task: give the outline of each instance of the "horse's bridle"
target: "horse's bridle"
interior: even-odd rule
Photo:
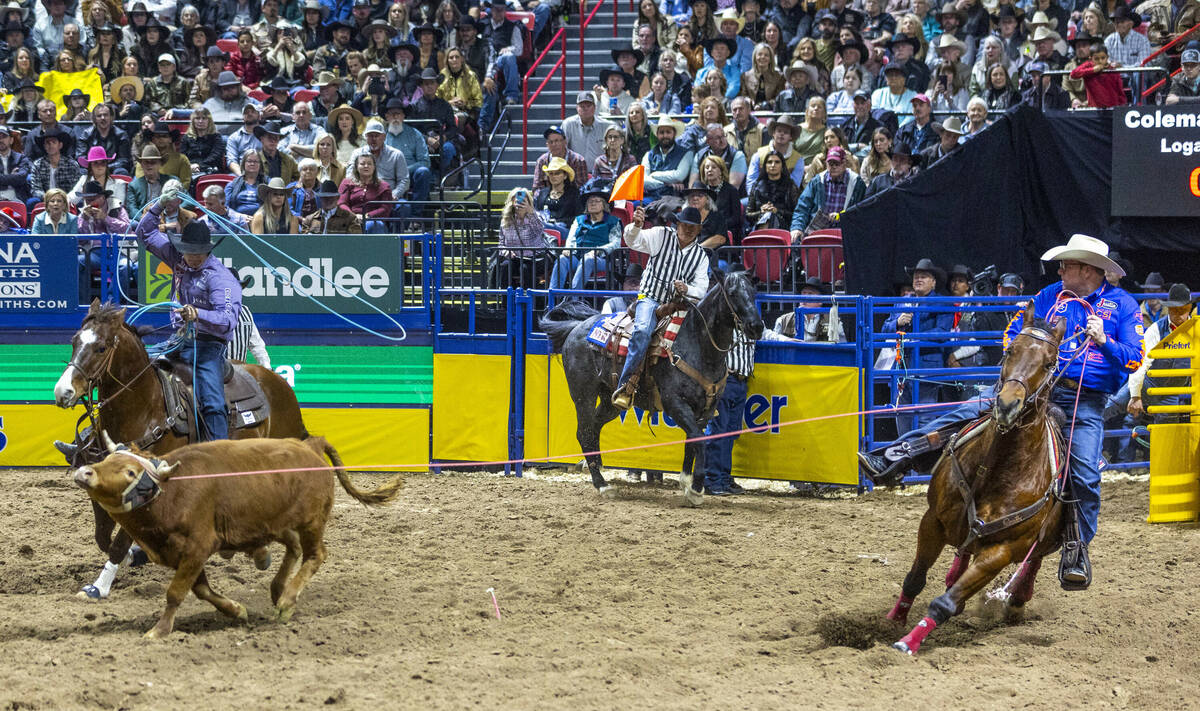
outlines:
[[[716,285],[732,315],[735,329],[744,332],[744,327],[742,321],[732,303],[722,280],[718,278]],[[697,312],[697,314],[704,326],[707,336],[715,350],[722,353],[727,353],[733,348],[733,341],[727,348],[722,348],[716,344],[711,330],[698,305],[693,303],[689,300],[685,300],[689,307]]]
[[[1058,379],[1048,376],[1041,383],[1036,390],[1031,390],[1025,380],[1017,378],[1002,378],[998,381],[997,392],[1009,383],[1014,383],[1020,386],[1026,394],[1022,402],[1022,410],[1031,403],[1037,402],[1048,389]],[[1051,334],[1043,329],[1031,326],[1024,329],[1013,337],[1013,341],[1023,336],[1041,342],[1054,348],[1057,354],[1058,347],[1055,343]],[[1044,368],[1051,374],[1058,365],[1057,358]],[[998,421],[996,425],[1003,433],[1010,428],[1002,427]],[[1000,368],[1003,369],[1003,361]]]

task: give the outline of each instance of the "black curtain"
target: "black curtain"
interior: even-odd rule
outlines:
[[[1111,154],[1111,111],[1045,112],[1023,105],[1000,117],[992,126],[913,179],[853,207],[842,215],[847,283],[850,293],[890,294],[896,284],[910,281],[903,268],[927,256],[945,268],[961,262],[978,271],[989,264],[1024,275],[1031,288],[1057,279],[1054,265],[1040,262],[1039,257],[1047,248],[1064,243],[1072,233],[1080,232],[1103,239],[1134,267],[1130,276],[1140,280],[1150,271],[1161,271],[1168,282],[1193,280],[1200,267],[1200,232],[1195,218],[1114,218],[1110,216]]]

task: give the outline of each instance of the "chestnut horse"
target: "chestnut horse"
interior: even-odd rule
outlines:
[[[145,451],[160,455],[190,443],[186,437],[177,436],[167,421],[166,401],[160,381],[140,336],[125,320],[125,309],[112,304],[101,305],[97,299],[91,305],[78,332],[72,338],[72,357],[55,386],[55,403],[68,410],[83,400],[90,409],[94,433],[105,431],[117,442],[136,442]],[[304,439],[308,436],[295,393],[285,380],[271,370],[253,364],[236,364],[253,375],[269,402],[270,414],[255,426],[230,430],[231,439],[268,437]],[[93,503],[95,519],[95,541],[102,551],[108,553],[111,566],[118,566],[124,560],[132,542],[127,533],[120,531],[113,537],[115,523],[108,513]],[[85,586],[79,596],[94,599],[106,597],[115,571],[109,574],[102,573],[96,584]],[[95,437],[87,453],[81,445],[73,465],[92,463],[106,456]],[[99,401],[92,407],[90,400],[92,390],[97,390]]]
[[[928,490],[929,507],[919,525],[916,558],[903,583],[902,594],[887,619],[906,624],[909,608],[926,583],[926,575],[948,543],[957,546],[957,554],[946,577],[947,591],[932,601],[926,617],[893,647],[914,655],[925,637],[938,625],[962,611],[965,601],[981,591],[1006,565],[1021,563],[1007,604],[1007,612],[1018,615],[1032,595],[1035,578],[1044,556],[1059,547],[1064,512],[1054,483],[1067,458],[1061,448],[1058,422],[1049,416],[1049,398],[1066,322],[1052,326],[1034,316],[1032,305],[1025,310],[1023,330],[1013,338],[1002,363],[999,388],[991,414],[968,425],[955,436],[934,468]]]

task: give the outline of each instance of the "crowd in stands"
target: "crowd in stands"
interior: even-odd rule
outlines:
[[[926,0],[640,0],[629,46],[611,51],[612,65],[600,72],[592,89],[576,95],[574,114],[545,131],[545,152],[537,159],[532,178],[533,207],[545,223],[567,233],[566,246],[575,246],[573,225],[585,215],[568,183],[580,188],[591,180],[610,180],[635,162],[644,166],[646,201],[697,202],[715,216],[705,232],[706,247],[735,244],[754,230],[786,230],[796,243],[815,230],[831,227],[839,212],[930,167],[984,130],[996,116],[1020,104],[1058,110],[1111,107],[1127,103],[1164,75],[1124,73],[1200,22],[1195,3],[1146,0],[1136,7],[1110,0],[951,0],[938,8]],[[1200,100],[1200,41],[1183,41],[1152,59],[1155,65],[1180,72],[1149,99],[1167,104]]]

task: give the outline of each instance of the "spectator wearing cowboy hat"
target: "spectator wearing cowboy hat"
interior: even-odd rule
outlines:
[[[771,120],[767,125],[765,133],[771,141],[757,150],[750,160],[747,169],[746,188],[748,193],[753,191],[756,183],[762,176],[763,162],[767,153],[773,151],[778,153],[784,158],[784,171],[791,177],[793,184],[798,188],[804,183],[805,160],[794,147],[793,143],[800,133],[800,128],[789,114]]]
[[[686,130],[680,122],[668,116],[660,116],[655,129],[657,144],[646,153],[641,163],[645,167],[644,188],[645,195],[651,199],[671,195],[678,195],[683,189],[694,162],[694,153],[678,143],[677,138]]]
[[[822,313],[810,312],[801,315],[802,328],[798,331],[796,327],[796,310],[790,310],[779,316],[774,325],[774,331],[787,338],[800,340],[805,342],[846,343],[845,327],[840,318],[834,318],[832,310]],[[831,293],[828,286],[817,276],[807,277],[799,291],[799,296],[826,296]],[[801,301],[796,307],[806,309],[816,309],[822,307],[819,301]]]
[[[313,86],[319,93],[310,103],[314,119],[325,120],[332,111],[345,103],[342,97],[340,90],[343,84],[343,80],[330,71],[323,71],[318,74]],[[328,131],[327,121],[324,128]]]
[[[316,51],[329,42],[330,32],[326,24],[329,19],[331,8],[319,0],[305,0],[301,5],[301,17],[299,34],[300,42],[305,51],[306,58],[311,65],[313,61]]]
[[[295,102],[290,95],[292,85],[281,76],[277,75],[267,84],[260,88],[268,93],[268,97],[261,105],[262,120],[278,119],[284,121],[291,119],[291,115]]]
[[[29,30],[22,22],[11,21],[4,23],[0,30],[5,41],[0,46],[0,72],[6,72],[12,69],[16,50],[23,46],[29,46],[32,51],[37,49],[28,44],[29,38]]]
[[[436,95],[442,76],[430,66],[421,71],[420,79],[421,95],[409,105],[410,119],[432,122],[432,126],[425,131],[427,147],[431,156],[439,154],[440,176],[448,173],[454,165],[458,150],[459,129],[455,120],[454,111],[448,102]]]
[[[164,53],[158,56],[158,76],[145,82],[145,94],[146,106],[153,112],[157,114],[169,109],[187,106],[187,97],[192,95],[192,80],[180,76],[176,70],[174,54]]]
[[[227,138],[226,145],[226,162],[232,174],[241,175],[240,163],[242,155],[249,149],[261,151],[262,145],[260,140],[255,134],[255,130],[258,126],[261,114],[258,107],[251,103],[246,103],[242,108],[241,116],[243,124]]]
[[[78,158],[77,162],[84,171],[72,190],[67,195],[72,205],[79,205],[81,192],[87,180],[93,180],[110,192],[110,209],[125,202],[128,184],[124,180],[114,179],[112,167],[115,162],[115,155],[106,152],[102,146],[94,146],[89,148],[86,156]]]
[[[1049,70],[1060,70],[1064,68],[1068,60],[1055,48],[1062,40],[1061,36],[1049,26],[1048,21],[1044,13],[1039,12],[1034,15],[1035,22],[1040,20],[1035,28],[1031,28],[1030,44],[1032,45],[1032,52],[1022,54],[1031,54],[1029,61],[1039,61],[1046,65]]]
[[[126,205],[135,214],[141,211],[145,206],[159,197],[166,183],[177,176],[164,173],[162,169],[164,161],[162,156],[155,144],[147,144],[138,158],[138,176],[130,183],[127,193]]]
[[[157,65],[157,61],[160,56],[168,53],[174,55],[174,49],[168,40],[169,36],[169,28],[156,17],[152,15],[147,22],[136,30],[139,37],[138,41],[130,53],[139,61],[140,73],[143,79],[148,79],[154,75]]]
[[[325,72],[332,74],[346,71],[345,59],[349,52],[353,51],[352,42],[352,27],[341,19],[335,19],[326,26],[329,39],[327,43],[320,47],[313,53],[311,62],[314,69],[319,74]]]
[[[36,85],[33,79],[26,78],[20,80],[12,90],[18,98],[12,103],[8,120],[15,123],[32,123],[37,121],[37,105],[43,92],[40,87]]]
[[[88,107],[91,101],[91,96],[84,93],[80,88],[75,88],[61,98],[66,105],[65,110],[61,117],[61,121],[72,122],[76,122],[91,121],[91,115]]]
[[[282,136],[280,123],[276,121],[270,121],[254,127],[254,135],[260,142],[263,159],[263,175],[269,178],[281,178],[286,185],[295,181],[299,174],[298,166],[295,160],[284,151],[278,150]]]
[[[906,83],[907,79],[903,68],[891,63],[884,67],[883,73],[886,85],[875,90],[872,94],[872,103],[875,108],[888,110],[894,112],[899,118],[901,127],[913,121],[913,102],[918,96],[917,92],[907,87]],[[929,103],[926,97],[925,104]]]
[[[315,194],[319,201],[319,209],[301,219],[301,234],[360,234],[362,230],[361,219],[337,203],[340,193],[336,184],[328,180],[321,183]]]
[[[1166,314],[1162,299],[1146,297],[1141,303],[1140,309],[1142,314],[1145,328],[1147,328]],[[1155,294],[1167,291],[1163,276],[1158,272],[1152,272],[1147,275],[1145,283],[1137,284],[1142,294]]]
[[[1137,67],[1152,51],[1149,41],[1145,35],[1134,30],[1142,24],[1142,18],[1138,12],[1123,4],[1118,4],[1112,15],[1115,31],[1103,39],[1111,65],[1119,67]]]
[[[160,167],[161,173],[178,178],[186,191],[190,185],[192,174],[191,163],[187,157],[175,149],[175,144],[179,137],[179,131],[171,127],[163,121],[156,121],[151,129],[143,131],[144,138],[155,146],[161,160]],[[143,169],[144,163],[140,160],[134,176],[140,177],[144,175]]]
[[[212,87],[213,95],[200,104],[211,112],[215,124],[222,127],[218,130],[224,134],[230,133],[229,122],[244,120],[248,106],[254,109],[255,115],[259,113],[256,103],[244,93],[242,83],[232,71],[221,71]]]
[[[958,149],[961,144],[962,132],[962,122],[960,118],[953,115],[940,124],[934,123],[935,131],[940,140],[935,144],[921,150],[922,162],[923,166],[930,166]]]
[[[550,161],[555,158],[561,158],[569,165],[573,172],[573,181],[577,187],[581,187],[586,183],[589,173],[589,169],[583,157],[577,153],[568,149],[565,134],[560,125],[555,125],[546,129],[543,134],[547,147],[547,151],[539,157],[535,164],[532,188],[535,192],[548,185],[545,172]]]
[[[867,199],[898,184],[917,174],[920,161],[920,155],[914,153],[911,143],[903,140],[896,140],[892,145],[890,153],[891,169],[887,172],[874,177],[865,195]]]
[[[557,229],[564,238],[571,231],[569,226],[579,214],[585,212],[579,189],[575,183],[575,173],[565,160],[555,157],[545,166],[544,171],[548,184],[534,193],[532,200],[532,206],[544,220],[545,226]]]
[[[969,68],[974,63],[976,38],[963,30],[967,20],[967,14],[959,8],[956,0],[949,0],[936,12],[936,18],[941,32],[931,39],[931,45],[938,48],[937,54],[931,53],[927,58],[927,62],[945,61],[948,57],[942,53],[944,49],[954,48],[958,53],[956,60]]]
[[[207,62],[208,50],[214,48],[217,39],[215,30],[210,26],[196,24],[190,27],[182,27],[175,32],[180,35],[179,42],[176,46],[179,63],[178,73],[183,76],[192,79],[205,71]],[[198,10],[194,7],[189,6],[184,12],[184,16],[198,17]]]
[[[774,103],[775,110],[780,114],[801,113],[805,111],[808,101],[814,96],[820,96],[817,68],[798,59],[788,67],[785,77],[788,85],[775,96]],[[743,96],[747,101],[751,98]]]
[[[966,87],[970,81],[971,69],[971,64],[963,59],[967,54],[966,45],[959,39],[950,33],[943,33],[936,41],[930,45],[935,51],[929,52],[926,58],[926,63],[935,70],[934,75],[936,82],[936,77],[942,73],[941,67],[948,65],[953,68],[956,80],[955,84],[962,87]]]
[[[107,155],[112,155],[113,159],[109,167],[113,173],[128,175],[133,168],[131,154],[130,140],[126,132],[113,125],[113,110],[109,104],[100,103],[92,111],[92,125],[80,133],[75,143],[76,157],[82,158],[94,147],[101,147]]]
[[[791,226],[793,240],[798,243],[808,230],[811,223],[820,215],[832,216],[852,206],[864,197],[866,187],[860,177],[846,166],[846,150],[840,146],[832,146],[826,153],[827,170],[813,177],[804,188],[794,210]]]
[[[37,114],[39,125],[26,133],[23,139],[23,152],[31,162],[45,154],[38,146],[37,141],[38,137],[45,133],[58,130],[61,126],[57,119],[57,106],[54,102],[47,99],[43,99],[37,102]]]
[[[193,81],[191,92],[188,99],[188,105],[195,108],[203,104],[210,98],[219,94],[218,85],[220,78],[229,59],[229,55],[220,48],[212,45],[206,50],[204,58],[204,68],[197,73]]]
[[[429,200],[432,181],[432,174],[427,144],[419,131],[406,123],[407,109],[403,101],[396,97],[388,100],[385,110],[386,130],[385,143],[390,147],[400,151],[407,166],[410,182],[410,191],[412,200],[422,202]]]
[[[281,0],[261,0],[261,15],[258,21],[247,29],[253,34],[254,46],[258,54],[264,55],[273,47],[278,32],[284,28],[291,28],[294,32],[297,28],[280,15]]]
[[[921,50],[921,39],[899,32],[892,37],[887,45],[891,53],[890,62],[903,69],[905,76],[905,85],[914,91],[923,92],[928,88],[930,82],[931,74],[929,66],[914,56]]]
[[[701,219],[701,227],[700,234],[697,238],[703,248],[714,250],[728,243],[726,218],[716,207],[717,192],[701,182],[695,182],[682,192],[686,206],[694,208],[699,212]]]
[[[1039,110],[1068,110],[1071,106],[1071,98],[1067,91],[1051,80],[1059,77],[1046,76],[1047,65],[1040,61],[1034,61],[1027,65],[1025,70],[1031,82],[1030,86],[1022,92],[1022,102]]]
[[[635,99],[626,89],[626,75],[620,68],[614,67],[601,70],[600,75],[600,83],[593,88],[594,96],[593,101],[596,106],[602,107],[605,114],[613,116],[623,116],[628,107]],[[669,91],[666,97],[670,96]]]
[[[74,159],[75,136],[60,126],[55,129],[41,134],[37,137],[38,144],[44,155],[33,162],[30,176],[31,194],[27,201],[27,207],[32,209],[33,205],[42,201],[45,193],[55,187],[65,192],[71,190],[81,174],[80,166]]]
[[[733,53],[737,50],[737,42],[725,37],[716,37],[703,42],[706,53],[706,64],[697,72],[696,84],[703,83],[707,75],[712,72],[721,72],[726,80],[725,100],[730,100],[740,93],[741,72],[736,64],[731,61]]]
[[[1063,68],[1069,72],[1083,62],[1089,60],[1091,46],[1102,39],[1089,33],[1086,29],[1081,28],[1071,40],[1071,46],[1074,54]],[[1085,84],[1081,78],[1072,78],[1069,74],[1062,79],[1062,87],[1067,90],[1071,98],[1073,108],[1083,106],[1087,100]]]
[[[0,126],[0,200],[28,202],[30,195],[30,175],[32,171],[32,165],[27,155],[12,150],[13,135],[7,126]]]
[[[929,148],[937,145],[939,138],[939,126],[932,118],[932,109],[929,97],[923,93],[914,95],[910,102],[912,116],[912,120],[901,125],[896,135],[896,140],[904,140],[912,144],[916,152],[922,152]]]
[[[1011,67],[1015,70],[1023,60],[1021,49],[1024,39],[1021,29],[1024,16],[1024,12],[1010,3],[1006,3],[997,7],[991,16],[994,29],[991,36],[997,39]]]
[[[736,67],[739,74],[751,71],[752,67],[752,54],[754,50],[754,43],[739,34],[745,26],[745,21],[735,7],[728,7],[715,16],[718,30],[717,37],[730,40],[734,43],[732,53],[728,59],[729,63]],[[711,54],[704,59],[704,66],[710,66],[713,62]]]
[[[851,66],[859,71],[862,80],[861,87],[871,91],[876,87],[876,76],[866,68],[863,62],[869,55],[866,45],[860,40],[855,37],[851,37],[845,41],[839,40],[835,47],[840,63],[831,70],[829,75],[830,87],[844,87],[844,74]]]
[[[1181,71],[1173,78],[1164,104],[1173,105],[1180,103],[1200,103],[1200,49],[1188,47],[1181,54]]]
[[[556,289],[570,288],[578,290],[586,287],[599,272],[607,271],[609,253],[621,246],[622,228],[620,220],[608,211],[609,186],[607,182],[592,179],[580,190],[585,212],[575,218],[564,245],[565,250],[560,256],[552,271],[548,288]]]
[[[953,314],[949,312],[930,312],[914,313],[898,309],[889,316],[880,329],[882,333],[902,332],[907,333],[949,333],[953,327]],[[914,267],[905,269],[911,276],[913,296],[918,299],[937,294],[938,287],[945,283],[947,274],[930,259],[922,258]],[[945,353],[943,348],[931,346],[921,348],[921,354],[918,362],[913,348],[904,348],[903,358],[908,368],[940,368],[944,366]],[[920,388],[919,403],[938,402],[939,388],[935,384],[925,384]],[[896,417],[898,432],[909,432],[916,420],[910,414]],[[913,404],[911,385],[903,390],[895,401],[899,404]],[[911,306],[917,306],[918,302],[913,302]]]
[[[288,201],[293,189],[284,181],[277,177],[271,179],[266,183],[259,184],[257,189],[260,207],[250,219],[250,231],[256,235],[299,234],[299,220],[288,207]]]

